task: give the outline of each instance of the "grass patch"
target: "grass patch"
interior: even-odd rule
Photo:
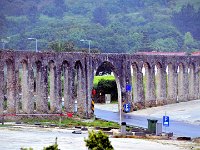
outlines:
[[[66,127],[82,126],[95,127],[108,127],[119,128],[119,124],[114,122],[99,120],[95,120],[91,122],[85,122],[85,120],[76,119],[70,118],[62,118],[61,125],[61,126]],[[31,119],[30,118],[21,120],[23,122],[29,124],[33,124],[37,122],[41,123],[41,125],[48,125],[52,124],[59,125],[60,121],[59,123],[59,118],[49,119],[35,119],[37,118]]]
[[[5,125],[0,124],[0,127],[8,127],[12,125],[8,125],[4,124]]]
[[[99,120],[95,120],[92,122],[87,123],[87,126],[98,127],[108,127],[119,128],[119,124],[116,124],[118,123],[108,121],[107,123],[107,121]]]

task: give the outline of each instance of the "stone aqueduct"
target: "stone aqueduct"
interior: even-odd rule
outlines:
[[[93,81],[96,70],[102,63],[106,62],[110,65],[115,76],[118,90],[118,99],[119,99],[131,102],[135,106],[141,108],[168,104],[196,99],[200,99],[200,56],[172,56],[156,55],[104,54],[69,53],[37,52],[39,53],[23,51],[0,51],[0,114],[5,113],[11,114],[14,113],[25,113],[29,114],[36,113],[51,113],[74,112],[75,100],[77,101],[78,109],[78,114],[89,117],[92,116],[91,103],[91,93],[93,86]],[[132,85],[132,92],[126,92],[126,85],[128,84]],[[62,109],[62,90],[64,94],[64,109]],[[4,105],[5,94],[7,98],[7,102],[6,109]],[[48,101],[50,101],[50,107],[48,107]],[[145,77],[143,70],[145,67]],[[62,86],[62,80],[64,80],[64,84]],[[146,82],[144,87],[143,80]],[[50,89],[47,88],[49,83]]]

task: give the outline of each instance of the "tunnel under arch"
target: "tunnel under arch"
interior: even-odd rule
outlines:
[[[93,74],[93,78],[92,78],[93,80],[92,87],[95,88],[94,86],[95,86],[94,84],[95,76],[102,76],[102,78],[107,76],[112,77],[113,75],[116,85],[116,92],[117,96],[116,97],[114,96],[110,93],[99,93],[103,91],[97,91],[96,97],[100,96],[100,98],[102,98],[106,95],[103,94],[111,94],[111,100],[113,100],[112,97],[117,99],[118,105],[118,110],[119,108],[119,104],[120,106],[119,100],[123,99],[122,98],[121,92],[121,88],[119,76],[117,73],[116,68],[111,62],[107,61],[102,61],[104,62],[99,63],[94,70]]]

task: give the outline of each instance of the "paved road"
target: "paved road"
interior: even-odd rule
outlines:
[[[194,125],[178,121],[170,120],[170,126],[168,127],[166,127],[166,131],[168,132],[172,132],[175,134],[173,135],[182,136],[199,137],[200,137],[200,126],[196,125]],[[142,127],[147,128],[148,126],[147,119],[157,119],[158,121],[158,122],[162,123],[162,118],[149,118],[142,116],[137,116],[123,113],[122,115],[123,121],[127,123],[129,125],[133,125]],[[110,111],[102,110],[95,108],[95,114],[97,118],[99,118],[111,121],[118,122],[119,122],[119,113]],[[165,131],[165,128],[163,128],[163,131]]]

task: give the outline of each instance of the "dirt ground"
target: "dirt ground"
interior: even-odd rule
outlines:
[[[46,146],[53,144],[55,142],[55,138],[58,137],[58,145],[61,150],[88,150],[83,139],[88,137],[88,133],[83,131],[83,134],[72,134],[73,130],[65,129],[49,128],[27,127],[14,127],[0,127],[0,150],[18,150],[22,147],[31,147],[35,150],[39,150]],[[149,150],[153,149],[154,150],[192,150],[190,149],[196,150],[200,150],[200,143],[196,143],[188,141],[166,140],[154,140],[144,139],[122,138],[114,138],[110,137],[111,143],[115,150]],[[178,120],[191,123],[192,124],[196,124],[200,125],[200,116],[199,112],[200,108],[200,99],[195,101],[191,101],[187,102],[168,105],[159,107],[155,107],[137,111],[130,113],[130,114],[146,116],[157,117],[162,117],[165,113],[170,116],[173,120]],[[96,108],[113,111],[118,112],[118,104],[108,104],[104,105],[100,104],[96,104],[95,107]]]
[[[58,137],[58,144],[60,149],[63,150],[87,150],[87,147],[85,145],[84,138],[85,138],[89,137],[87,132],[83,132],[83,134],[72,134],[73,130],[65,129],[48,128],[28,127],[1,127],[0,130],[0,137],[4,137],[0,139],[0,149],[5,150],[18,150],[23,147],[25,148],[31,147],[35,150],[39,150],[46,146],[48,146],[54,143],[55,142],[55,138]],[[180,150],[184,149],[188,150],[192,149],[196,149],[200,148],[200,144],[196,144],[192,142],[185,141],[167,140],[150,140],[144,139],[122,138],[112,138],[110,137],[111,144],[112,144],[115,150],[133,150],[131,149],[138,150],[152,150],[150,149],[157,150]]]

